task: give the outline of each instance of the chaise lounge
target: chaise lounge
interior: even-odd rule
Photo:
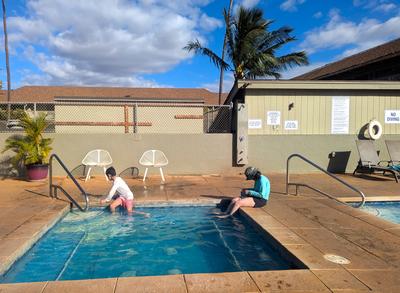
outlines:
[[[395,166],[400,164],[400,140],[386,140],[385,142],[386,144],[390,159],[389,163],[391,166]]]
[[[388,167],[379,165],[383,162],[390,162],[388,161],[380,161],[377,152],[373,143],[373,141],[367,140],[356,140],[356,145],[359,153],[360,159],[356,168],[353,173],[354,176],[357,173],[370,173],[370,174],[378,172],[382,172],[384,176],[385,172],[392,173],[397,183],[400,176],[399,172],[393,170]]]

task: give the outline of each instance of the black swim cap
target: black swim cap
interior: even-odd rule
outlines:
[[[250,180],[254,179],[256,174],[259,172],[257,168],[253,167],[250,167],[246,168],[246,169],[244,173],[246,177],[246,180]]]
[[[107,168],[106,173],[107,177],[109,174],[111,177],[116,176],[116,169],[115,171],[114,167],[110,167],[108,168]]]

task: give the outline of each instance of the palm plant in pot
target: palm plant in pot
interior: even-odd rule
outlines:
[[[20,123],[24,131],[24,135],[14,135],[6,139],[3,153],[8,150],[11,150],[15,152],[15,156],[12,158],[12,162],[17,166],[24,165],[26,168],[26,172],[28,180],[41,180],[46,178],[48,173],[48,161],[50,153],[52,149],[51,147],[52,139],[43,137],[43,133],[49,125],[46,119],[47,114],[43,113],[36,115],[30,115],[25,112],[20,119]]]

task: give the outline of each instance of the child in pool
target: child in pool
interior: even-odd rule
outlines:
[[[114,199],[109,206],[112,213],[116,211],[114,210],[119,206],[121,206],[127,210],[128,214],[133,214],[134,197],[133,193],[128,186],[124,180],[120,177],[116,176],[116,171],[113,167],[109,167],[106,171],[106,175],[109,180],[113,182],[113,185],[106,198],[100,200],[100,204],[103,204],[109,202]],[[135,213],[145,215],[147,218],[150,214],[141,212],[135,211]]]

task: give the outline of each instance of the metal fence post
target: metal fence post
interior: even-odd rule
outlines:
[[[137,106],[138,106],[136,102],[133,106],[133,133],[137,133],[138,132],[137,129]]]

